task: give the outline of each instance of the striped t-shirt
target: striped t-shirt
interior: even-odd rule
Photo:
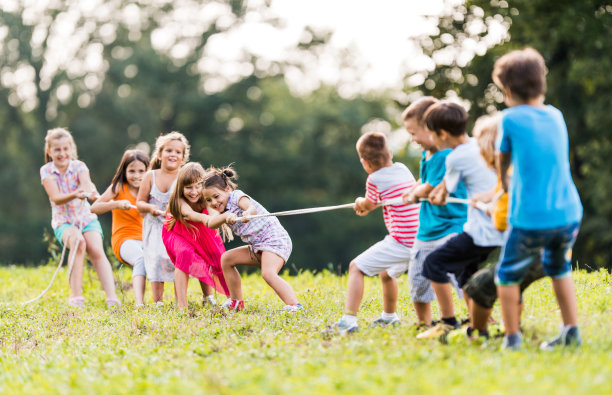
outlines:
[[[401,197],[405,191],[415,185],[416,182],[410,170],[402,163],[393,163],[392,166],[384,167],[370,174],[367,179],[366,184],[366,199],[376,204],[382,201]],[[414,204],[406,205],[402,203],[383,207],[384,222],[390,235],[401,244],[407,247],[411,248],[417,233],[419,225],[419,214],[420,204]]]

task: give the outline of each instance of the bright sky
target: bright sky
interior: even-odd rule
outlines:
[[[434,16],[442,12],[443,0],[418,1],[394,0],[371,1],[367,0],[273,0],[270,11],[286,21],[284,28],[279,31],[264,23],[255,16],[246,18],[247,23],[233,34],[210,38],[208,53],[227,61],[238,58],[243,48],[264,58],[271,60],[292,58],[292,50],[299,41],[305,26],[332,31],[331,49],[318,54],[314,59],[301,59],[309,65],[307,75],[297,70],[290,70],[286,73],[288,81],[306,91],[316,88],[319,80],[327,83],[344,85],[347,94],[365,90],[397,87],[407,70],[421,70],[428,66],[430,60],[419,57],[419,51],[412,47],[409,38],[435,29],[435,25],[424,16]],[[341,60],[337,55],[339,51],[345,51],[347,59]],[[343,67],[343,61],[350,64],[355,70],[349,70]]]

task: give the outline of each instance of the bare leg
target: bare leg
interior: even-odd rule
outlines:
[[[108,299],[117,299],[114,280],[111,266],[105,253],[103,247],[101,234],[96,231],[90,231],[83,234],[86,242],[88,255],[102,285]]]
[[[520,320],[519,313],[519,304],[520,294],[518,285],[499,285],[497,288],[503,316],[506,336],[515,334],[519,332],[519,324]]]
[[[164,282],[151,282],[151,286],[153,301],[155,303],[159,302],[163,302]]]
[[[188,307],[187,298],[187,292],[189,277],[189,275],[177,268],[175,268],[174,276],[175,278],[174,285],[177,303],[178,307],[181,309],[185,309]]]
[[[214,292],[212,287],[205,283],[201,281],[200,282],[200,286],[204,297],[210,296],[213,295]]]
[[[259,264],[251,255],[248,245],[224,252],[221,258],[221,264],[223,272],[228,288],[229,288],[230,298],[238,300],[243,300],[243,296],[241,286],[241,277],[236,268],[237,265],[241,265],[258,266]]]
[[[82,296],[82,281],[84,265],[84,260],[86,248],[86,243],[79,230],[75,226],[65,230],[62,238],[64,243],[70,251],[68,257],[67,266],[72,262],[73,264],[69,280],[71,291],[70,297],[77,297]],[[78,239],[78,248],[74,249]]]
[[[383,293],[383,311],[386,313],[396,313],[396,308],[398,296],[398,287],[397,282],[394,278],[390,277],[386,271],[380,273],[382,285]]]
[[[454,307],[452,299],[451,289],[449,283],[439,283],[432,281],[431,282],[438,301],[441,313],[441,318],[450,318],[455,316]]]
[[[364,275],[358,268],[354,262],[351,262],[349,268],[349,274],[347,291],[347,295],[345,305],[345,314],[353,315],[357,315],[358,310],[363,297],[364,289]]]
[[[417,318],[418,322],[430,326],[432,321],[431,310],[431,304],[423,302],[413,302],[413,304]]]
[[[478,330],[480,332],[487,330],[488,325],[488,321],[491,315],[492,310],[481,306],[472,300],[472,310],[470,316],[471,326],[474,330]]]
[[[285,262],[283,258],[269,251],[262,251],[261,260],[262,277],[274,290],[282,301],[287,305],[294,305],[298,303],[296,294],[291,286],[283,279],[278,275]]]
[[[574,326],[578,324],[577,313],[577,302],[576,300],[574,283],[571,275],[569,275],[564,277],[552,280],[554,290],[561,312],[562,319],[565,326],[569,325]]]
[[[145,276],[134,276],[132,280],[135,303],[137,305],[144,304],[144,297],[146,281]]]

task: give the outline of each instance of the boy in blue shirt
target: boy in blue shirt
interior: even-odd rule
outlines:
[[[428,255],[462,230],[467,218],[467,207],[462,204],[451,204],[439,206],[432,205],[428,202],[422,202],[419,217],[419,229],[413,247],[409,267],[410,294],[418,321],[419,327],[428,327],[432,324],[431,309],[431,302],[435,300],[435,294],[430,282],[423,274],[423,264]],[[443,179],[445,172],[445,159],[452,150],[448,149],[440,150],[434,145],[429,132],[425,124],[424,116],[427,110],[439,101],[432,97],[423,97],[416,101],[406,108],[402,114],[404,125],[411,137],[412,142],[418,144],[424,149],[420,165],[420,179],[416,186],[403,195],[404,203],[419,203],[419,198],[427,198],[429,194]],[[459,198],[467,198],[465,187],[461,182],[456,192],[450,195]],[[456,284],[453,277],[451,280]]]
[[[543,57],[533,48],[511,51],[496,61],[492,75],[494,83],[504,91],[507,108],[503,112],[498,139],[498,166],[504,190],[510,189],[509,230],[496,272],[496,279],[506,332],[502,348],[516,350],[520,348],[522,340],[519,325],[519,284],[534,259],[541,254],[544,270],[552,279],[554,291],[559,305],[564,326],[559,336],[542,344],[541,349],[551,349],[557,346],[580,345],[582,342],[577,324],[577,305],[573,280],[571,276],[571,251],[577,235],[582,217],[582,207],[577,190],[572,180],[568,155],[569,146],[567,129],[561,111],[549,105],[544,105],[544,96],[546,89],[546,69]],[[507,174],[510,164],[514,167],[510,185],[508,187]]]

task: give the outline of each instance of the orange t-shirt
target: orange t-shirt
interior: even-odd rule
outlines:
[[[507,227],[508,223],[507,216],[508,218],[508,192],[502,194],[500,198],[493,204],[491,215],[494,226],[497,230],[501,231],[505,231]],[[501,180],[498,176],[498,180],[495,190],[496,196],[502,189]]]
[[[123,242],[127,240],[142,240],[142,229],[143,219],[138,210],[134,209],[125,210],[119,209],[114,209],[112,212],[112,229],[111,244],[113,252],[118,259],[125,264],[126,262],[123,261],[120,256],[120,248]],[[137,198],[131,194],[127,185],[122,185],[122,186],[115,199],[116,200],[128,200],[132,205],[136,205]]]

